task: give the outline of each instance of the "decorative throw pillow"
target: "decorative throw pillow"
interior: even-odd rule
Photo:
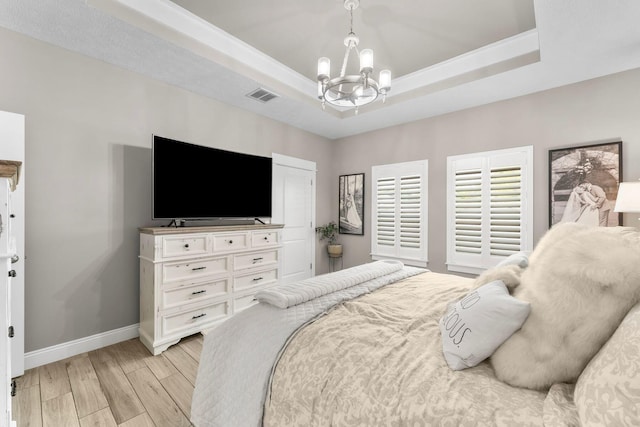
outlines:
[[[612,336],[585,368],[578,378],[574,395],[574,399],[582,425],[587,426],[640,426],[640,404],[638,398],[640,394],[640,319],[640,304],[637,304],[626,316]]]
[[[529,315],[530,309],[530,304],[512,297],[502,281],[497,280],[479,287],[458,301],[449,305],[445,314],[439,321],[445,360],[451,369],[460,370],[475,366],[487,358],[508,338],[520,328]]]

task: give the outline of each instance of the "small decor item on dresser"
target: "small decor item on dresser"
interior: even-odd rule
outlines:
[[[328,242],[327,251],[330,257],[340,257],[343,251],[342,244],[337,243],[338,225],[333,221],[329,222],[329,223],[316,227],[316,233],[319,234],[320,241],[327,240]]]

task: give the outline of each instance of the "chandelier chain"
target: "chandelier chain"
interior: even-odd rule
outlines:
[[[350,34],[354,34],[353,31],[353,5],[351,5],[350,8]]]

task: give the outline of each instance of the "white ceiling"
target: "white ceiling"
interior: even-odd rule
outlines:
[[[376,69],[390,68],[393,74],[392,89],[386,102],[362,107],[358,114],[328,108],[323,112],[316,97],[315,66],[318,56],[330,56],[335,74],[344,54],[343,40],[349,29],[349,15],[340,0],[289,1],[279,0],[237,0],[233,1],[167,0],[3,0],[0,4],[0,26],[123,67],[212,98],[333,139],[511,98],[634,68],[640,68],[640,3],[636,0],[482,0],[363,0],[354,12],[353,29],[360,38],[360,48],[374,48]],[[259,86],[280,95],[266,104],[244,96]]]

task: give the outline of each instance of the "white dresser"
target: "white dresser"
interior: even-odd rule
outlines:
[[[140,339],[153,354],[157,355],[186,336],[211,328],[236,313],[254,304],[256,291],[277,284],[281,269],[281,225],[251,225],[171,228],[167,227],[140,228]]]
[[[11,323],[11,282],[16,273],[11,265],[19,260],[16,254],[16,242],[11,229],[12,222],[11,193],[18,183],[21,162],[0,160],[0,289],[0,331],[1,335],[0,356],[0,380],[1,384],[0,393],[0,426],[16,426],[12,419],[11,406],[11,397],[15,392],[15,382],[11,380],[11,339],[13,335],[13,327]]]

